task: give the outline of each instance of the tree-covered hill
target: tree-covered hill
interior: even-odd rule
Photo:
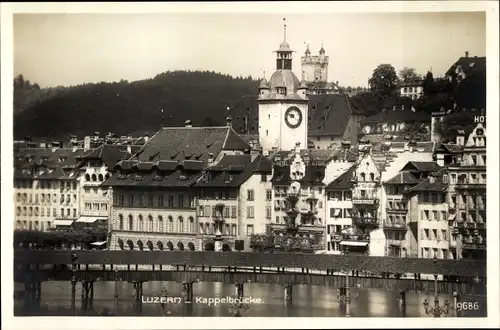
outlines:
[[[20,139],[26,136],[49,138],[65,138],[69,133],[81,136],[91,134],[96,131],[104,133],[109,132],[121,135],[136,131],[144,130],[153,133],[162,126],[182,126],[188,118],[196,126],[209,122],[220,125],[225,125],[226,108],[233,104],[245,94],[254,95],[258,93],[258,82],[249,77],[245,78],[237,78],[213,72],[174,71],[162,73],[151,79],[132,82],[122,81],[115,83],[86,84],[65,88],[41,89],[36,85],[27,85],[23,77],[21,85],[20,77],[16,77],[14,85],[14,132],[15,138]]]

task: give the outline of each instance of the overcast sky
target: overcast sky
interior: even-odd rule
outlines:
[[[42,86],[73,85],[90,82],[148,79],[167,70],[207,70],[245,76],[262,77],[264,70],[268,78],[275,69],[275,50],[283,39],[283,16],[287,18],[287,40],[294,51],[293,71],[300,77],[300,59],[308,42],[314,55],[323,43],[330,60],[329,81],[337,81],[344,86],[367,86],[367,81],[376,65],[390,63],[398,70],[405,66],[415,68],[419,74],[425,74],[431,67],[435,76],[440,76],[467,50],[473,56],[486,56],[486,21],[484,13],[347,13],[307,14],[143,14],[18,14],[14,16],[14,72]]]

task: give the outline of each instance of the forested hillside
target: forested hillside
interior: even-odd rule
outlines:
[[[112,132],[118,135],[127,134],[134,131],[149,130],[153,133],[162,126],[177,126],[184,125],[185,120],[190,119],[195,127],[203,124],[224,125],[227,107],[233,104],[244,95],[256,95],[258,91],[258,82],[249,77],[245,78],[237,78],[213,72],[174,71],[162,73],[151,79],[132,82],[122,81],[114,83],[85,84],[73,87],[40,89],[37,84],[32,84],[19,75],[14,81],[14,137],[20,139],[26,136],[49,138],[64,138],[70,133],[81,136],[95,132]]]

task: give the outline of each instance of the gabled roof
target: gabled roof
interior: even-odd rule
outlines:
[[[352,182],[353,174],[356,169],[356,165],[353,165],[345,172],[326,186],[326,190],[350,190],[352,187]]]
[[[446,191],[447,187],[447,184],[442,183],[442,181],[438,178],[437,177],[435,182],[431,182],[430,180],[432,179],[428,178],[427,178],[415,186],[410,189],[411,192],[428,191],[433,191],[442,192]]]
[[[236,150],[241,151],[250,150],[250,146],[230,127],[165,127],[156,133],[131,159],[137,159],[141,161],[158,161],[173,160],[177,161],[186,160],[199,160],[206,162],[211,152],[215,158],[221,150]]]
[[[457,66],[461,66],[466,74],[470,74],[470,73],[475,71],[486,72],[486,57],[474,57],[469,56],[465,57],[460,57],[447,71],[444,75],[451,76],[455,74],[455,70]]]
[[[127,152],[127,147],[118,145],[110,145],[104,144],[87,153],[80,157],[81,160],[100,160],[109,168],[113,168],[120,160],[129,159],[132,155]]]
[[[402,171],[392,178],[386,181],[385,184],[409,184],[407,185],[417,184],[421,182],[422,180],[417,178],[412,174],[406,171]]]
[[[436,149],[436,153],[443,153],[460,154],[463,152],[464,146],[454,144],[450,143],[443,143]]]
[[[440,167],[436,162],[426,162],[410,161],[403,167],[402,171],[408,171],[429,172],[435,172],[441,169],[441,165]]]

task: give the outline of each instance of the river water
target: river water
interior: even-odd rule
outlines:
[[[344,305],[337,302],[337,292],[335,288],[320,286],[299,285],[293,286],[293,301],[285,304],[283,287],[279,285],[248,283],[244,285],[244,297],[260,298],[261,303],[248,304],[249,308],[243,311],[243,316],[256,317],[338,317],[346,316],[355,317],[403,317],[398,301],[399,293],[374,289],[359,289],[359,296],[351,301],[347,313]],[[132,283],[118,282],[118,299],[115,305],[115,282],[94,282],[94,303],[84,311],[81,299],[81,285],[77,284],[76,299],[76,315],[96,316],[101,315],[132,316],[231,316],[228,305],[208,306],[193,299],[193,304],[169,304],[166,311],[158,304],[143,304],[139,311],[136,307]],[[22,297],[15,298],[14,310],[15,316],[64,316],[73,315],[71,304],[71,284],[67,282],[43,282],[42,286],[40,307],[24,307]],[[193,297],[218,297],[235,296],[235,285],[219,283],[203,282],[193,284]],[[430,316],[425,314],[423,304],[426,298],[433,307],[434,294],[408,292],[406,298],[406,317]],[[182,286],[174,282],[145,282],[143,286],[143,297],[162,296],[162,288],[166,289],[169,296],[182,296]],[[486,317],[486,296],[461,295],[461,302],[476,302],[477,310],[463,311],[457,315],[461,317]],[[447,299],[453,306],[453,297],[449,295],[438,295],[442,303]],[[457,312],[452,309],[447,316],[456,318]],[[16,284],[16,291],[22,292],[24,287],[20,284]]]

